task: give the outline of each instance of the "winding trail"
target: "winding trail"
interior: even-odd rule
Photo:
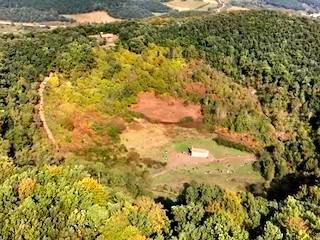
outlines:
[[[50,73],[49,77],[45,77],[43,81],[42,81],[38,90],[38,93],[40,97],[39,108],[39,117],[42,123],[43,127],[44,130],[47,136],[54,146],[57,152],[58,150],[59,152],[59,147],[56,140],[49,127],[48,126],[45,116],[44,104],[44,94],[45,88],[49,80],[52,76],[54,74]]]
[[[47,78],[46,76],[41,83],[39,87],[38,92],[40,98],[38,112],[41,123],[42,121],[43,128],[48,138],[51,142],[55,148],[56,152],[60,152],[60,148],[53,134],[48,125],[46,120],[44,106],[45,106],[44,95],[45,89],[47,84],[49,80],[53,75],[52,71]],[[113,34],[105,34],[105,36],[104,36],[109,44],[112,43],[116,42],[118,40],[118,36]],[[1,26],[1,22],[0,20],[0,24]],[[111,49],[113,46],[112,44]]]
[[[216,10],[218,13],[222,11],[221,10],[225,7],[225,1],[221,0],[218,0],[218,5]]]

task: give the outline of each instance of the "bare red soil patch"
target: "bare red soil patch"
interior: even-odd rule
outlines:
[[[183,119],[187,117],[191,117],[195,121],[200,121],[202,118],[201,109],[201,105],[192,104],[180,99],[174,97],[168,96],[157,96],[152,92],[144,92],[138,94],[138,103],[131,106],[131,110],[135,112],[142,113],[146,117],[151,120],[157,121],[163,123],[178,123]]]

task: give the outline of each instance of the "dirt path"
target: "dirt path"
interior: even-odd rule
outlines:
[[[38,93],[40,97],[39,108],[39,117],[43,125],[43,128],[47,136],[52,143],[56,149],[58,151],[59,151],[59,147],[49,127],[48,126],[45,116],[44,104],[44,94],[45,88],[48,82],[48,81],[52,75],[52,73],[51,72],[49,77],[45,77],[43,81],[42,81],[38,90]]]
[[[177,161],[171,161],[168,163],[163,171],[156,173],[151,176],[156,177],[157,177],[165,174],[173,170],[175,170],[182,167],[188,167],[193,166],[204,165],[212,163],[222,163],[220,162],[228,163],[232,161],[240,161],[244,163],[256,161],[256,157],[252,155],[244,156],[234,156],[219,158],[215,158],[211,156],[207,158],[194,158],[189,155],[185,153],[173,153],[171,154],[176,154],[175,159],[179,160]]]
[[[225,7],[225,2],[222,0],[218,0],[218,5],[216,10],[218,13],[222,11],[221,10]]]
[[[16,22],[4,20],[0,20],[0,25],[18,26],[29,27],[47,28],[51,29],[55,29],[59,27],[65,28],[68,26],[64,25],[57,25],[43,24],[39,23],[23,22]]]

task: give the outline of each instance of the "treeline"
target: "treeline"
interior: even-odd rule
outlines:
[[[202,240],[213,239],[222,240],[226,239],[243,240],[255,239],[260,240],[319,239],[320,235],[319,220],[319,198],[320,190],[319,186],[305,186],[293,195],[281,200],[268,200],[262,197],[255,197],[250,192],[237,193],[224,190],[216,186],[212,187],[192,183],[185,187],[176,200],[162,199],[155,201],[149,197],[142,196],[135,198],[122,191],[115,188],[112,183],[102,184],[81,167],[71,168],[65,165],[55,166],[55,165],[32,168],[19,169],[10,160],[2,158],[0,164],[1,175],[0,190],[0,201],[2,209],[0,216],[0,233],[1,239],[41,239],[45,238],[56,239],[111,239],[115,240],[152,239],[185,239]]]
[[[153,0],[119,0],[115,1],[111,0],[58,0],[43,0],[45,1],[37,0],[25,0],[27,1],[13,0],[8,1],[4,0],[0,0],[0,5],[2,13],[1,16],[3,20],[20,21],[30,21],[67,20],[58,15],[65,14],[72,14],[88,12],[98,10],[105,10],[114,17],[127,19],[128,18],[140,18],[152,16],[154,12],[164,13],[169,11],[169,8],[164,5],[159,1]]]

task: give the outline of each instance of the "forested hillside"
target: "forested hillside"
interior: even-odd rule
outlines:
[[[304,10],[309,8],[307,7],[312,8],[319,9],[320,5],[320,2],[316,0],[297,0],[293,1],[275,0],[266,0],[265,2],[272,5],[285,8],[296,10]]]
[[[292,1],[274,0],[266,0],[265,3],[268,4],[278,7],[286,8],[288,9],[299,10],[303,10],[305,9],[303,3],[303,1],[296,0]]]
[[[184,46],[186,55],[196,49],[204,56],[211,65],[232,77],[240,84],[254,88],[262,106],[264,113],[270,119],[278,134],[281,144],[272,144],[267,148],[260,168],[267,176],[269,171],[279,176],[294,172],[298,169],[313,171],[319,167],[318,155],[319,143],[317,139],[319,98],[318,63],[319,49],[318,34],[319,24],[315,21],[305,18],[290,17],[279,13],[261,11],[263,12],[250,12],[246,14],[223,14],[194,20],[183,20],[179,23],[171,23],[150,27],[146,25],[139,26],[133,24],[128,32],[121,31],[120,35],[131,50],[138,52],[151,42],[155,42],[168,46]],[[245,120],[248,113],[238,113],[243,122],[242,128],[230,127],[231,130],[243,132],[249,130],[248,126],[250,119]],[[263,19],[268,16],[268,21]]]
[[[0,9],[0,19],[3,20],[9,20],[15,22],[31,22],[52,21],[68,21],[68,19],[61,16],[57,11],[53,10],[46,11],[40,10],[33,8],[24,7],[14,8],[7,8],[3,7],[1,8]]]
[[[317,13],[319,12],[320,2],[317,0],[232,0],[231,3],[235,5],[240,6],[251,8],[277,8],[290,10],[297,11],[302,11],[305,13]]]
[[[251,11],[179,19],[167,18],[96,25],[24,34],[7,34],[0,37],[0,201],[2,209],[0,216],[0,239],[194,239],[276,240],[287,239],[320,239],[320,194],[319,151],[320,147],[319,96],[320,23],[314,20],[268,11]],[[119,143],[123,122],[130,124],[142,115],[130,111],[130,106],[137,101],[138,92],[153,91],[164,99],[169,96],[182,99],[184,107],[196,104],[202,108],[202,122],[197,125],[199,131],[210,133],[223,129],[227,136],[240,136],[235,143],[234,138],[221,139],[223,144],[239,148],[255,143],[250,150],[259,158],[253,165],[265,178],[265,183],[247,186],[247,191],[235,192],[211,184],[185,183],[183,188],[174,198],[154,197],[150,188],[153,178],[149,172],[155,163],[138,155]],[[49,82],[45,98],[48,104],[45,108],[53,130],[59,141],[60,152],[56,152],[44,133],[38,116],[39,84],[50,72],[54,73]],[[117,33],[120,38],[113,50],[91,36],[101,32]],[[193,120],[188,118],[178,123],[192,128]],[[190,91],[189,86],[197,86]]]
[[[2,15],[1,13],[0,18],[15,21],[25,21],[23,22],[37,21],[64,20],[57,14],[70,14],[83,13],[98,10],[106,10],[112,16],[118,18],[139,18],[151,16],[153,12],[166,12],[170,9],[156,0],[119,0],[115,1],[111,0],[64,0],[43,0],[45,1],[37,0],[27,0],[23,1],[9,0],[11,1],[2,0],[0,4]],[[28,12],[23,10],[25,8],[29,9]],[[40,10],[42,14],[39,13]]]

